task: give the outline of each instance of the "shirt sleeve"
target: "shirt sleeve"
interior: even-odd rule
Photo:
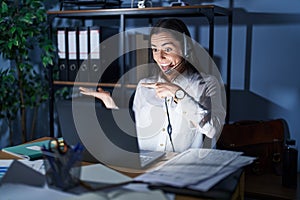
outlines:
[[[178,106],[180,106],[182,111],[185,116],[194,126],[198,128],[201,133],[204,134],[210,138],[213,138],[220,134],[222,127],[224,123],[226,113],[223,104],[221,90],[219,83],[215,77],[211,76],[205,79],[204,83],[199,82],[195,85],[192,86],[192,90],[197,93],[192,95],[192,92],[186,91],[187,95],[180,101],[178,102]]]

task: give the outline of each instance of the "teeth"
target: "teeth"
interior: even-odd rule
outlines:
[[[171,65],[169,64],[161,64],[161,66],[165,67]]]

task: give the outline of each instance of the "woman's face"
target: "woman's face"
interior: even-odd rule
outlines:
[[[151,45],[153,56],[154,59],[166,77],[170,80],[174,79],[178,74],[183,72],[184,71],[184,67],[182,55],[182,49],[179,41],[175,40],[175,38],[170,33],[166,32],[162,32],[157,34],[153,34],[151,37]]]

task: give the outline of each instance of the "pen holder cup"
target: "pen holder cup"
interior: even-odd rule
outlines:
[[[47,152],[43,152],[44,156],[44,163],[46,175],[46,180],[49,187],[53,187],[58,188],[63,190],[67,190],[75,187],[80,184],[81,162],[80,164],[81,158],[81,152],[73,152],[69,151],[65,154],[53,153]]]

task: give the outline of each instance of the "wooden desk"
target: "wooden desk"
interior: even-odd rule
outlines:
[[[296,200],[300,199],[300,174],[298,174],[298,185],[297,189],[293,189],[284,187],[282,186],[281,181],[282,177],[280,176],[275,175],[271,174],[261,175],[252,175],[246,174],[245,177],[245,196],[247,197],[264,200],[272,199],[278,199],[282,200],[289,199]]]
[[[244,174],[243,170],[240,170],[227,178],[223,180],[214,187],[209,191],[204,193],[199,192],[195,192],[185,191],[184,189],[178,193],[176,193],[176,200],[200,200],[217,199],[221,199],[215,197],[219,195],[227,194],[225,195],[231,197],[225,199],[236,200],[243,200],[244,198]],[[0,151],[0,159],[20,159],[17,157],[2,151]],[[151,167],[153,167],[157,166],[163,162],[167,161],[175,155],[171,152],[166,154],[160,162]],[[137,173],[127,173],[120,169],[118,171],[132,178],[138,175],[143,172]],[[41,141],[43,140],[50,139],[49,137],[45,137],[32,141],[33,142]],[[192,192],[195,195],[203,196],[201,197],[195,197],[191,196]],[[83,162],[83,166],[91,163]],[[166,191],[171,191],[167,189],[166,189]]]

